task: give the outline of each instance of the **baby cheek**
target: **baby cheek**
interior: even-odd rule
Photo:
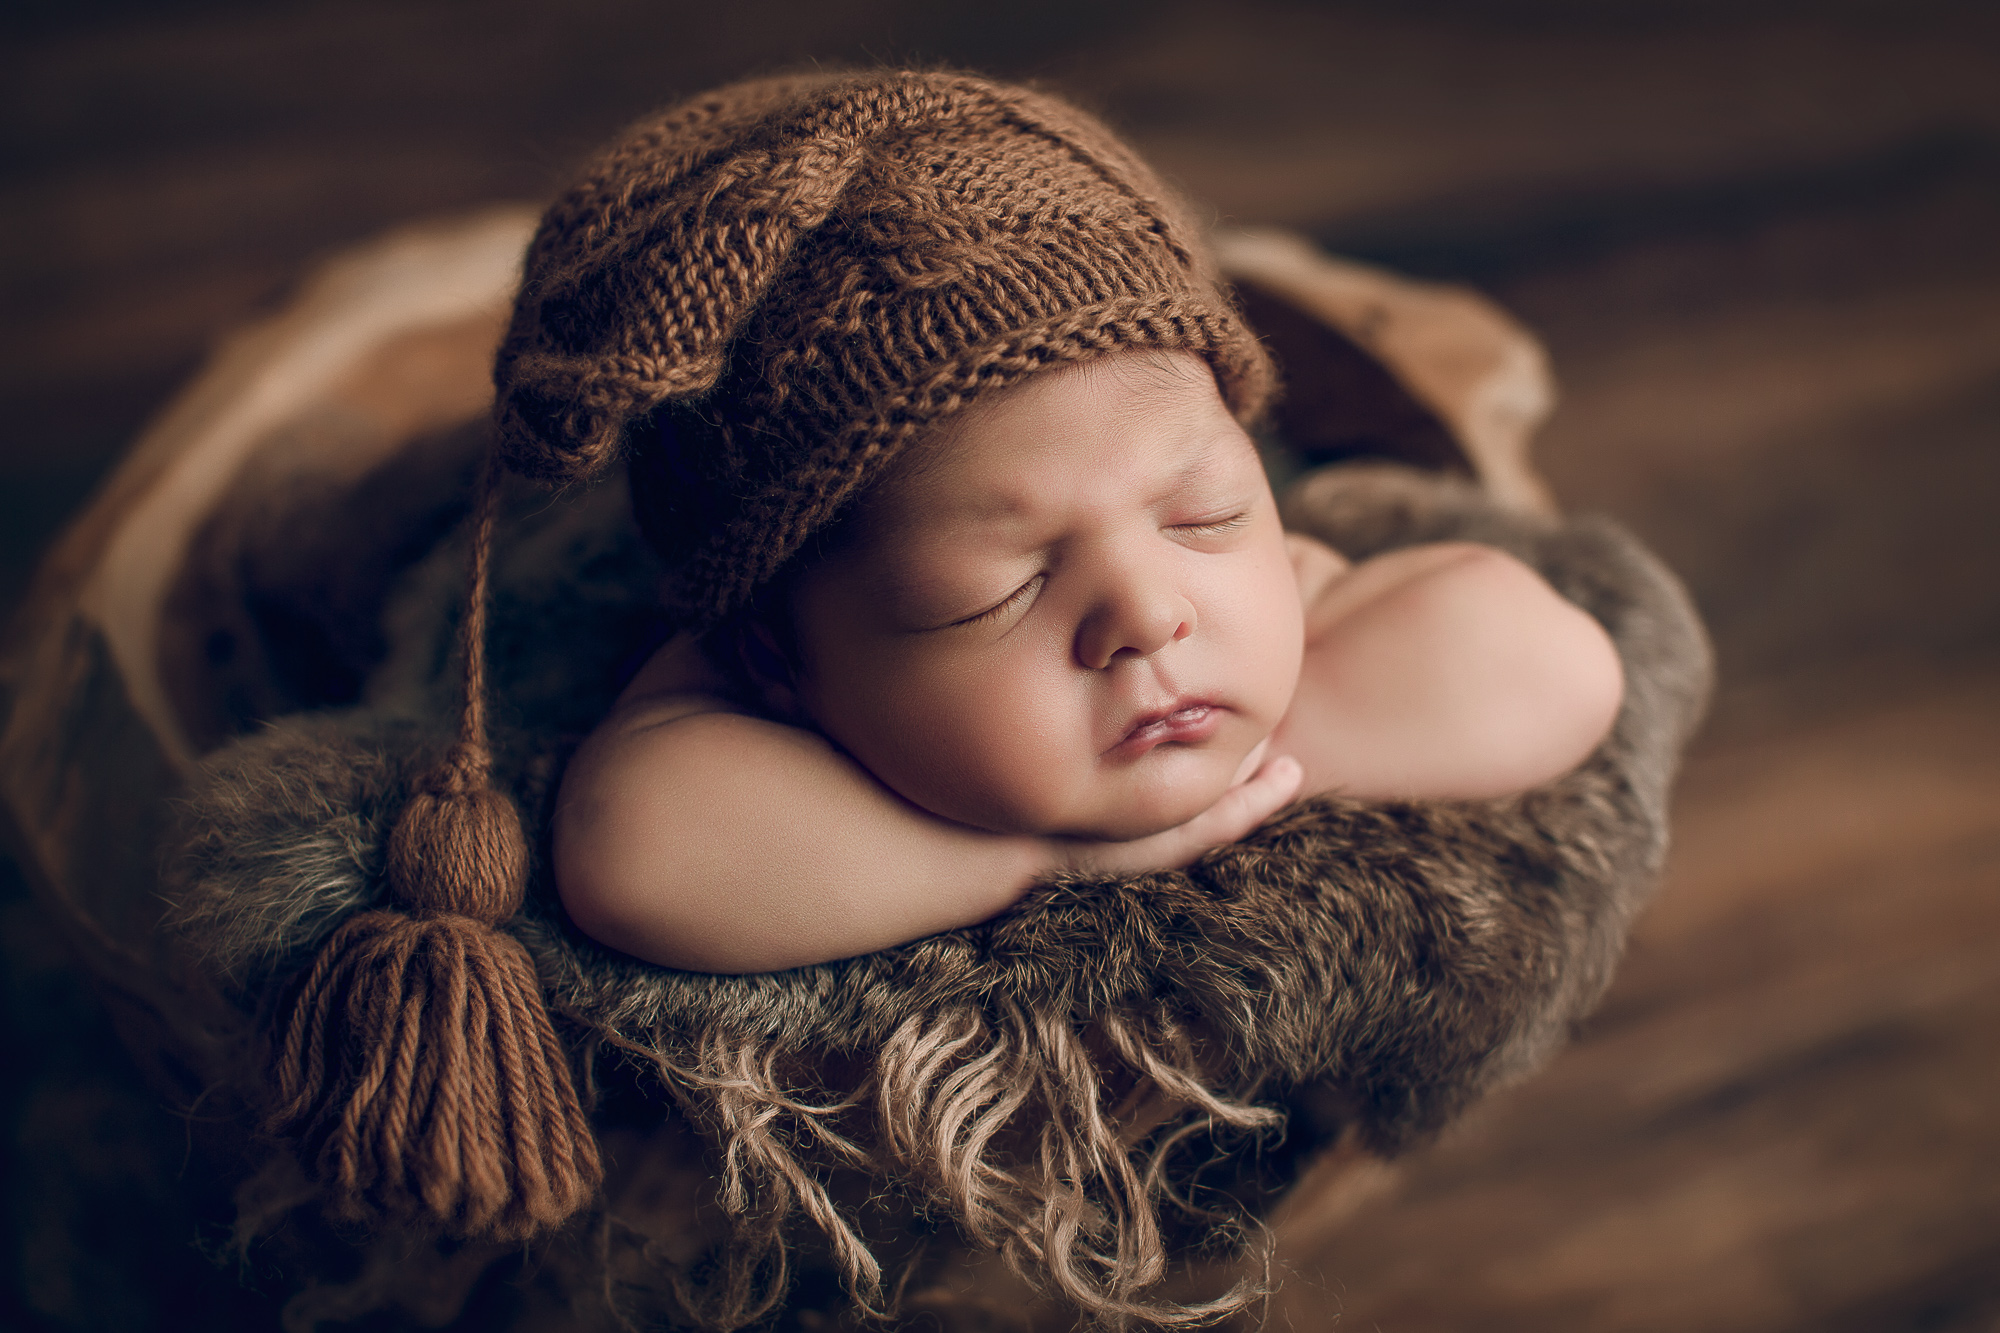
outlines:
[[[1013,669],[983,675],[958,695],[963,721],[951,762],[974,795],[990,812],[989,824],[1012,832],[1043,832],[1065,825],[1078,788],[1089,777],[1084,769],[1091,756],[1091,720],[1056,673],[1017,664]]]
[[[1041,691],[1014,673],[976,670],[963,664],[924,663],[903,671],[885,673],[874,681],[876,705],[862,725],[867,733],[849,748],[901,795],[927,810],[958,821],[1001,831],[1036,831],[1059,798],[1063,783],[1051,750],[1061,730]]]
[[[1240,583],[1219,592],[1214,602],[1221,635],[1245,705],[1266,730],[1277,725],[1287,711],[1298,686],[1303,659],[1304,637],[1303,610],[1290,563],[1279,548],[1276,559],[1260,560]]]
[[[1294,585],[1286,585],[1275,592],[1270,622],[1270,638],[1263,656],[1268,665],[1269,677],[1268,689],[1272,700],[1273,725],[1287,713],[1301,681],[1304,649],[1304,625],[1303,610]]]

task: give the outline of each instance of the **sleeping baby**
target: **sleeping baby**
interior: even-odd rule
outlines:
[[[572,919],[598,940],[651,961],[703,971],[769,970],[848,956],[989,918],[1057,869],[1130,872],[1178,866],[1249,831],[1293,797],[1331,791],[1358,797],[1485,797],[1525,789],[1561,775],[1590,753],[1609,727],[1621,697],[1619,660],[1602,629],[1509,555],[1461,542],[1414,547],[1351,566],[1319,541],[1284,533],[1255,447],[1223,405],[1207,366],[1189,354],[1123,353],[1036,375],[974,404],[902,458],[830,534],[818,559],[792,573],[736,673],[691,636],[661,648],[574,758],[555,821],[556,879]]]
[[[1325,792],[1360,798],[1482,798],[1522,791],[1568,772],[1606,735],[1622,699],[1620,661],[1603,629],[1508,554],[1463,542],[1411,547],[1352,565],[1322,543],[1285,531],[1247,427],[1267,394],[1268,362],[1221,290],[1178,201],[1102,126],[1050,97],[958,75],[897,73],[765,81],[722,90],[641,127],[551,212],[529,258],[522,302],[498,367],[503,444],[513,463],[625,455],[640,521],[674,571],[668,595],[687,630],[653,654],[568,766],[552,827],[556,886],[576,926],[604,944],[659,964],[696,971],[761,972],[847,957],[993,918],[1048,875],[1173,869],[1248,833],[1292,800]]]

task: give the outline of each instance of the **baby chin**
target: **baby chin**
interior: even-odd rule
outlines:
[[[1218,707],[1210,718],[1170,718],[1167,725],[1101,753],[1044,751],[1006,756],[955,753],[956,762],[938,762],[954,754],[947,746],[925,750],[921,761],[872,770],[907,801],[947,820],[1001,834],[1068,837],[1100,841],[1128,841],[1166,831],[1204,812],[1239,780],[1246,759],[1264,738],[1236,711]]]
[[[957,774],[957,781],[930,784],[920,780],[889,784],[908,801],[945,819],[1000,834],[1065,837],[1098,841],[1127,841],[1163,832],[1195,817],[1212,805],[1232,784],[1242,756],[1218,747],[1191,748],[1164,744],[1135,764],[1087,763],[1072,770],[1069,782],[1055,781],[1051,767],[1040,768],[1029,783],[1012,774],[1006,776]]]
[[[1106,841],[1127,841],[1160,833],[1189,821],[1209,808],[1231,787],[1244,756],[1235,746],[1167,744],[1158,745],[1136,763],[1106,767],[1088,794],[1081,793],[1067,827],[1058,830],[1068,835]]]

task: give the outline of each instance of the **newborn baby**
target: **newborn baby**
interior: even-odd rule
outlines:
[[[1294,798],[1329,792],[1364,798],[1480,798],[1521,791],[1559,776],[1587,757],[1608,730],[1622,698],[1620,659],[1601,628],[1510,555],[1462,542],[1407,548],[1353,566],[1319,541],[1283,532],[1261,462],[1202,357],[1179,351],[1129,351],[1043,371],[978,399],[904,452],[791,571],[736,643],[682,637],[659,649],[577,753],[563,782],[553,831],[556,885],[575,924],[602,943],[665,966],[718,973],[773,970],[851,956],[990,918],[1055,871],[1131,873],[1179,866],[1249,832]]]
[[[1102,123],[1048,93],[942,70],[808,71],[717,88],[643,119],[587,164],[537,227],[494,369],[493,455],[478,484],[460,662],[465,687],[455,741],[410,782],[359,911],[292,925],[324,936],[269,1015],[272,1128],[296,1140],[336,1215],[408,1218],[418,1229],[512,1244],[555,1229],[598,1197],[602,1163],[532,956],[507,925],[522,901],[533,837],[492,769],[483,642],[500,471],[580,488],[625,465],[639,527],[660,558],[660,605],[688,634],[649,661],[572,759],[550,827],[556,887],[580,929],[642,960],[703,972],[783,969],[855,955],[992,918],[1048,876],[1078,871],[1124,881],[1242,837],[1300,793],[1479,798],[1547,781],[1588,754],[1620,706],[1621,665],[1599,627],[1510,557],[1462,544],[1407,550],[1350,568],[1332,550],[1285,534],[1246,428],[1268,403],[1276,368],[1219,277],[1193,212]],[[1092,1017],[1021,996],[947,1041],[928,1028],[925,1070],[904,1081],[880,1033],[833,1045],[876,1090],[909,1084],[936,1142],[840,1159],[911,1187],[1092,1313],[1130,1323],[1163,1255],[1153,1216],[1179,1129],[1118,1140],[1100,1077],[1072,1063]],[[730,1253],[729,1290],[760,1291],[783,1215],[735,1188],[804,1183],[858,1294],[866,1256],[803,1155],[743,1153],[737,1111],[794,1112],[788,1071],[721,1088],[699,1070],[758,1050],[723,1014],[784,1004],[783,990],[694,981],[672,1003],[707,1036],[685,1079],[655,1033],[632,1033],[663,1062],[674,1098],[719,1138],[734,1181],[718,1201],[757,1245]],[[1302,894],[1344,878],[1315,856],[1278,856]],[[1020,1177],[980,1145],[1041,1134]],[[629,975],[585,966],[600,997],[642,998]],[[1165,1011],[1140,1018],[1142,1048],[1187,1030]],[[899,979],[861,977],[852,995],[898,1007]],[[1140,1062],[1203,1085],[1186,1051]],[[1431,1050],[1457,1069],[1483,1025]],[[1417,1015],[1408,994],[1364,999],[1373,1013]],[[975,1205],[936,1184],[948,1176],[998,1201]],[[1412,1050],[1440,1040],[1428,1015],[1412,1018]]]

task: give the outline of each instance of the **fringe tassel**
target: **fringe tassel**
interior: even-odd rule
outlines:
[[[358,1220],[384,1216],[436,1227],[455,1235],[519,1242],[559,1225],[593,1197],[601,1173],[593,1137],[571,1084],[568,1060],[549,1022],[533,965],[518,940],[464,916],[421,917],[382,911],[352,917],[329,939],[293,996],[275,1061],[279,1100],[273,1127],[296,1137],[329,1193],[335,1214]]]
[[[1071,1019],[963,1006],[906,1021],[883,1043],[868,1084],[851,1097],[817,1103],[786,1086],[779,1043],[746,1041],[709,1031],[692,1050],[664,1032],[645,1042],[610,1036],[610,1043],[649,1063],[724,1152],[719,1201],[736,1228],[721,1271],[704,1293],[683,1292],[718,1329],[743,1328],[770,1313],[786,1282],[785,1226],[799,1212],[827,1237],[851,1297],[877,1319],[903,1317],[877,1258],[827,1187],[828,1170],[848,1166],[898,1179],[980,1245],[997,1251],[1031,1284],[1061,1296],[1098,1327],[1191,1327],[1226,1318],[1267,1294],[1263,1285],[1247,1279],[1214,1300],[1184,1303],[1146,1296],[1167,1270],[1161,1210],[1172,1207],[1219,1225],[1255,1228],[1255,1222],[1203,1209],[1173,1188],[1170,1158],[1192,1138],[1226,1127],[1253,1134],[1277,1126],[1279,1113],[1208,1088],[1193,1039],[1164,1015],[1140,1030],[1115,1019],[1098,1020],[1087,1039]],[[1132,1095],[1110,1111],[1102,1070],[1123,1064],[1135,1080]],[[856,1116],[872,1126],[871,1143],[858,1142]]]

